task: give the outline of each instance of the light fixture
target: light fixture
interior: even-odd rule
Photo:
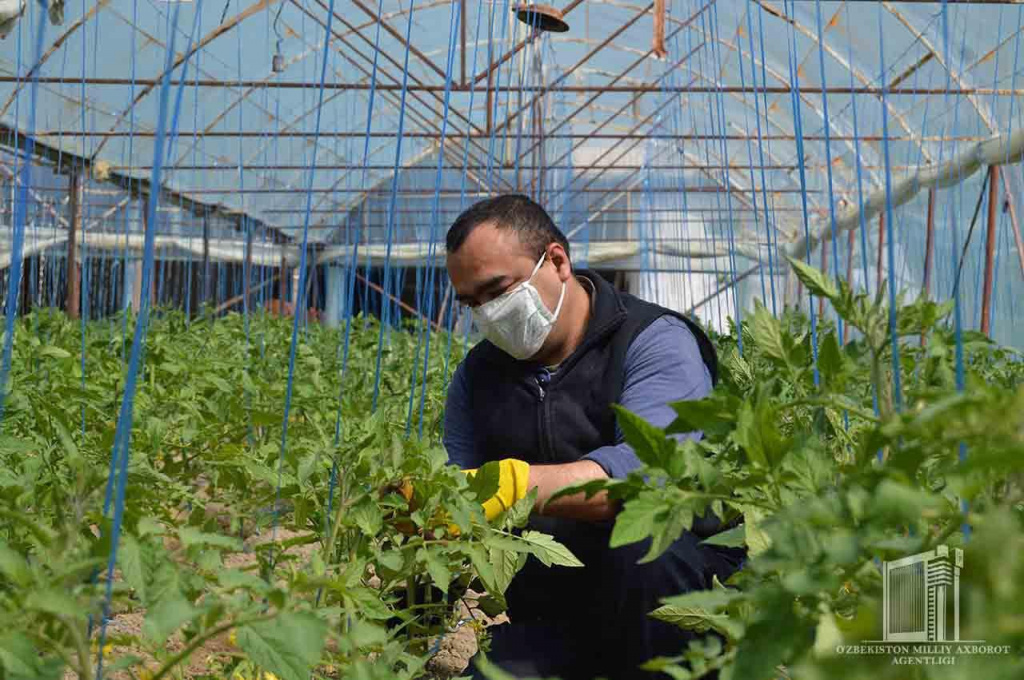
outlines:
[[[540,31],[557,32],[567,32],[570,28],[564,20],[564,14],[556,8],[547,5],[535,4],[518,6],[514,10],[518,19],[522,22]]]

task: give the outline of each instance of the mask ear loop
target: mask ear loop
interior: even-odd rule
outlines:
[[[557,304],[552,316],[552,322],[557,320],[564,298],[567,286],[565,282],[562,282],[562,287],[558,303]]]

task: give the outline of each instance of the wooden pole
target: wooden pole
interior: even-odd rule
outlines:
[[[78,235],[82,221],[82,188],[81,167],[72,168],[69,178],[69,194],[70,224],[67,250],[66,269],[67,286],[66,311],[70,319],[78,319],[80,314],[80,300],[81,268],[78,262]]]
[[[981,332],[989,336],[991,325],[991,307],[994,272],[994,260],[996,233],[998,195],[999,165],[991,165],[990,169],[988,217],[988,225],[985,252],[985,259],[984,282],[981,318]]]

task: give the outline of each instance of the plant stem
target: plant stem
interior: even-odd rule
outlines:
[[[184,648],[163,664],[157,672],[153,675],[152,680],[160,680],[182,661],[188,658],[194,651],[208,640],[219,635],[229,631],[233,628],[254,623],[272,620],[277,614],[270,614],[245,618],[223,624],[198,635]]]

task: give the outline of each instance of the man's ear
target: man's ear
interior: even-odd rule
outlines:
[[[556,242],[549,245],[547,251],[548,257],[555,266],[558,272],[560,280],[564,282],[572,277],[572,269],[571,262],[568,255],[562,245]]]

